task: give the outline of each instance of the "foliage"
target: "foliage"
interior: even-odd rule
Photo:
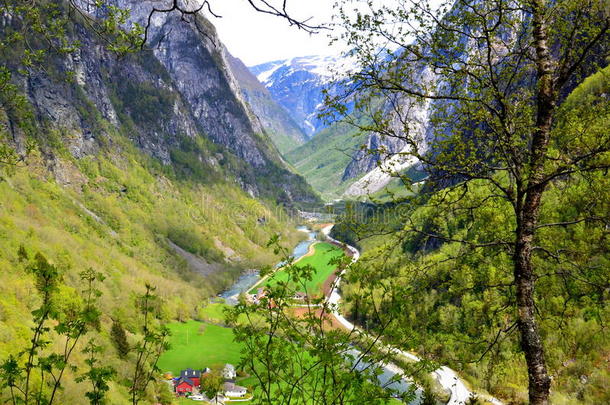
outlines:
[[[415,198],[405,198],[414,206],[426,207],[416,216],[404,216],[399,241],[421,237],[409,249],[428,239],[453,244],[450,251],[416,264],[411,273],[424,273],[451,260],[466,266],[482,257],[498,260],[483,273],[468,279],[466,292],[453,280],[438,280],[449,293],[461,290],[452,307],[436,314],[438,328],[465,313],[470,313],[469,323],[461,325],[480,345],[489,347],[480,354],[494,354],[498,344],[517,329],[520,335],[519,352],[523,353],[528,374],[529,400],[532,404],[548,404],[552,380],[548,367],[552,360],[545,352],[544,335],[540,328],[552,311],[541,304],[537,289],[544,288],[546,281],[556,278],[566,282],[566,295],[573,292],[573,283],[589,282],[604,286],[596,268],[582,259],[580,246],[569,246],[546,239],[557,228],[587,225],[599,236],[587,258],[596,258],[606,239],[597,232],[609,219],[603,201],[593,197],[586,209],[573,209],[559,220],[546,215],[552,187],[595,179],[610,167],[610,138],[597,119],[608,116],[609,104],[605,98],[587,99],[586,107],[570,108],[563,95],[569,93],[581,77],[595,72],[597,61],[602,63],[610,42],[610,17],[606,1],[510,1],[476,2],[458,0],[442,2],[439,7],[402,0],[395,5],[382,5],[361,1],[366,7],[352,9],[349,2],[337,5],[342,19],[343,38],[352,48],[349,54],[357,58],[361,68],[345,79],[345,94],[327,98],[327,115],[338,117],[362,131],[401,142],[407,149],[392,157],[383,150],[374,151],[389,159],[419,161],[429,175],[426,186]],[[359,271],[361,278],[377,287],[364,297],[372,300],[404,293],[404,284],[394,291],[392,279],[381,280]],[[428,110],[430,129],[419,131],[418,111]],[[481,291],[487,292],[482,305],[470,302],[470,294]],[[489,290],[507,289],[505,300],[494,300]],[[473,336],[483,336],[482,325],[496,331],[481,340]],[[404,304],[385,298],[383,315],[389,306]],[[406,177],[391,167],[386,172],[397,177]],[[356,97],[354,112],[345,107]],[[407,177],[404,185],[410,189],[412,182]],[[493,232],[487,225],[496,224]]]
[[[133,349],[136,354],[136,361],[130,387],[132,404],[135,405],[142,399],[150,382],[155,380],[155,376],[160,370],[157,365],[159,358],[169,347],[168,339],[170,332],[163,323],[158,324],[159,310],[158,296],[155,293],[156,288],[146,283],[146,290],[144,294],[139,297],[136,304],[140,310],[143,316],[142,333],[142,339],[134,345]]]
[[[83,351],[90,356],[84,362],[89,366],[89,370],[85,373],[77,378],[76,382],[90,381],[92,387],[92,391],[85,392],[85,396],[89,399],[91,405],[101,405],[105,403],[104,401],[106,392],[110,389],[108,382],[114,378],[117,372],[110,366],[98,366],[99,361],[98,357],[103,351],[103,347],[98,345],[91,339]]]
[[[123,114],[127,113],[136,124],[146,128],[151,128],[154,130],[162,130],[163,124],[169,120],[173,111],[174,101],[175,94],[167,90],[158,88],[149,83],[139,83],[132,81],[114,84],[117,95],[115,108]]]
[[[269,287],[281,283],[287,283],[292,284],[294,289],[299,289],[309,297],[321,297],[323,294],[324,284],[335,271],[337,259],[343,256],[343,252],[341,248],[328,243],[317,243],[311,246],[312,253],[304,256],[293,265],[302,271],[298,273],[298,279],[294,279],[295,274],[285,269],[281,269],[271,275],[269,281],[264,283],[263,287]],[[256,293],[256,288],[249,293]]]
[[[130,351],[130,346],[127,340],[125,330],[122,325],[120,321],[115,319],[112,323],[111,332],[112,341],[115,346],[119,356],[123,358],[127,356]]]
[[[216,368],[202,376],[201,381],[201,388],[208,398],[214,398],[217,394],[221,392],[224,380],[221,374],[221,370]]]
[[[269,244],[285,261],[284,270],[288,276],[287,281],[281,281],[267,287],[265,296],[256,304],[241,303],[227,312],[228,320],[235,328],[236,341],[244,347],[240,366],[256,380],[257,390],[254,397],[258,404],[284,404],[335,403],[339,404],[386,403],[392,391],[380,385],[377,379],[380,361],[387,360],[388,353],[378,350],[376,342],[354,332],[331,327],[333,306],[325,299],[313,299],[300,315],[296,315],[292,306],[295,292],[303,289],[315,270],[312,266],[299,266],[278,243],[278,238],[273,238]],[[347,265],[349,258],[342,256],[331,259],[331,265],[340,269]],[[404,398],[408,401],[415,392],[406,392]],[[238,321],[245,316],[246,322]]]
[[[0,379],[3,387],[8,387],[13,404],[19,403],[52,404],[57,398],[66,369],[73,367],[70,362],[79,340],[91,329],[98,328],[100,313],[95,303],[101,293],[96,288],[95,283],[103,280],[101,274],[90,269],[80,273],[81,280],[85,283],[82,300],[74,300],[62,296],[62,276],[58,268],[52,264],[38,252],[28,266],[28,270],[33,274],[36,288],[42,301],[39,307],[32,311],[33,323],[30,345],[22,349],[17,356],[11,356],[0,365]],[[63,341],[63,350],[59,352],[51,350],[51,330]],[[20,250],[20,257],[28,256]],[[39,386],[34,388],[35,380]],[[54,324],[52,329],[49,324]]]
[[[474,240],[507,236],[513,226],[506,206],[489,203],[477,210],[474,224],[469,223],[470,208],[476,197],[465,197],[451,212],[435,206],[402,207],[402,217],[387,215],[396,222],[379,225],[372,221],[351,225],[365,252],[360,261],[344,278],[342,289],[350,317],[374,330],[387,319],[385,311],[398,305],[391,296],[398,295],[405,312],[399,312],[395,332],[411,336],[411,345],[416,351],[459,370],[472,384],[508,401],[522,403],[526,401],[525,389],[527,378],[519,351],[519,338],[515,331],[514,314],[511,303],[514,299],[510,258],[503,249],[489,250],[464,247],[457,242],[423,242],[418,233],[392,231],[394,236],[380,236],[409,219],[418,225],[432,221],[440,226],[437,231],[459,238],[467,234]],[[546,315],[540,321],[550,371],[554,376],[553,404],[562,397],[571,403],[602,403],[607,399],[600,389],[610,377],[601,365],[609,343],[603,328],[609,314],[604,291],[609,281],[602,271],[608,264],[607,233],[603,224],[593,222],[559,228],[548,227],[537,240],[537,245],[552,247],[553,251],[573,251],[569,264],[541,258],[535,262],[544,276],[538,281],[536,307]],[[562,181],[550,188],[543,206],[542,220],[562,222],[584,206],[593,208],[592,215],[601,215],[608,208],[598,203],[608,199],[608,180],[599,174],[593,178]],[[472,194],[486,195],[483,186],[472,184]],[[580,382],[583,374],[588,382]]]

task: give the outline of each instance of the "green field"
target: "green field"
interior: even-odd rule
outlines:
[[[231,363],[236,366],[239,362],[241,346],[234,342],[232,329],[194,321],[183,323],[174,323],[167,325],[173,334],[170,339],[171,349],[162,355],[158,364],[162,372],[170,371],[177,376],[183,368],[202,368],[217,364]]]
[[[205,322],[216,323],[225,323],[225,317],[224,312],[228,305],[221,303],[212,303],[200,309],[198,313],[199,319]]]
[[[306,281],[304,286],[299,286],[298,290],[306,290],[308,295],[317,296],[321,295],[324,283],[332,274],[337,267],[333,264],[328,264],[332,259],[343,255],[343,249],[329,243],[317,243],[313,246],[314,252],[312,255],[301,258],[295,265],[299,267],[304,267],[310,264],[315,270],[311,279]],[[286,271],[280,270],[274,274],[263,284],[258,286],[250,291],[251,294],[254,294],[260,286],[271,286],[275,285],[279,282],[287,282],[289,279],[289,275]]]

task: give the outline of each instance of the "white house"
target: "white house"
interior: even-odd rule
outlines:
[[[247,392],[246,388],[235,384],[231,382],[225,382],[223,385],[223,391],[225,396],[230,397],[240,397],[240,398],[245,396]]]
[[[226,364],[222,372],[222,376],[224,379],[231,380],[235,379],[237,375],[234,366],[230,364]]]

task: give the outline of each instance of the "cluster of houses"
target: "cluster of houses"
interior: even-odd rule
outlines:
[[[212,371],[208,368],[197,370],[189,368],[181,371],[180,376],[174,379],[174,390],[176,394],[181,396],[190,395],[197,395],[201,396],[203,395],[200,391],[201,380]],[[246,396],[247,392],[246,388],[238,385],[234,382],[237,376],[234,366],[230,364],[226,364],[221,373],[224,380],[222,388],[222,393],[225,397],[238,398],[242,398]]]
[[[260,303],[261,299],[266,297],[267,292],[263,287],[259,287],[256,294],[246,294],[246,298],[248,302],[256,305]],[[298,291],[294,293],[292,298],[296,301],[308,302],[309,298],[307,294],[303,292]]]

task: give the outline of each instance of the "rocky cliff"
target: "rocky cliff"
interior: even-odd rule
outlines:
[[[149,39],[144,50],[120,59],[106,50],[101,40],[83,25],[76,25],[71,35],[82,44],[77,51],[66,58],[55,58],[54,63],[59,76],[63,73],[74,72],[74,83],[67,83],[45,70],[23,78],[23,84],[40,120],[56,130],[70,133],[64,140],[73,156],[79,158],[96,152],[101,143],[112,143],[112,130],[124,131],[137,146],[166,165],[174,163],[175,157],[185,145],[196,144],[200,163],[218,176],[231,177],[252,195],[275,199],[284,203],[317,200],[303,179],[288,170],[273,146],[260,121],[248,104],[229,64],[230,56],[218,38],[212,24],[201,15],[184,17],[178,12],[153,14],[148,35]],[[130,11],[130,21],[144,25],[156,1],[116,0],[113,4]],[[93,7],[88,1],[80,1],[83,11],[92,13],[98,18],[104,18],[104,11]],[[113,128],[95,128],[94,118],[97,114]],[[215,146],[202,146],[201,142],[210,140]]]
[[[258,118],[266,132],[268,133],[274,143],[282,153],[287,153],[307,141],[308,137],[288,112],[274,100],[270,92],[250,71],[241,60],[232,56],[227,54],[230,67],[239,84],[240,90],[244,98]]]
[[[374,134],[358,134],[353,129],[350,140],[345,128],[328,127],[317,117],[324,100],[323,90],[338,91],[332,80],[340,76],[342,71],[355,69],[353,62],[339,57],[309,56],[276,61],[250,67],[250,70],[267,89],[275,101],[284,107],[307,135],[314,138],[306,144],[288,152],[287,157],[308,179],[313,185],[333,188],[317,190],[323,193],[344,193],[350,196],[364,195],[382,189],[391,179],[390,168],[402,170],[412,165],[411,161],[403,161],[396,154],[403,152],[406,145],[400,138],[381,137]],[[428,106],[411,105],[410,100],[400,100],[399,102],[415,123],[412,129],[422,135],[427,131],[426,127]],[[397,104],[387,102],[382,108],[391,116]],[[429,80],[430,72],[422,67],[421,72],[422,80]],[[395,126],[398,130],[403,124],[396,114]],[[387,165],[382,164],[388,156],[395,156]],[[327,181],[321,177],[331,178]],[[335,168],[330,172],[329,167]]]

